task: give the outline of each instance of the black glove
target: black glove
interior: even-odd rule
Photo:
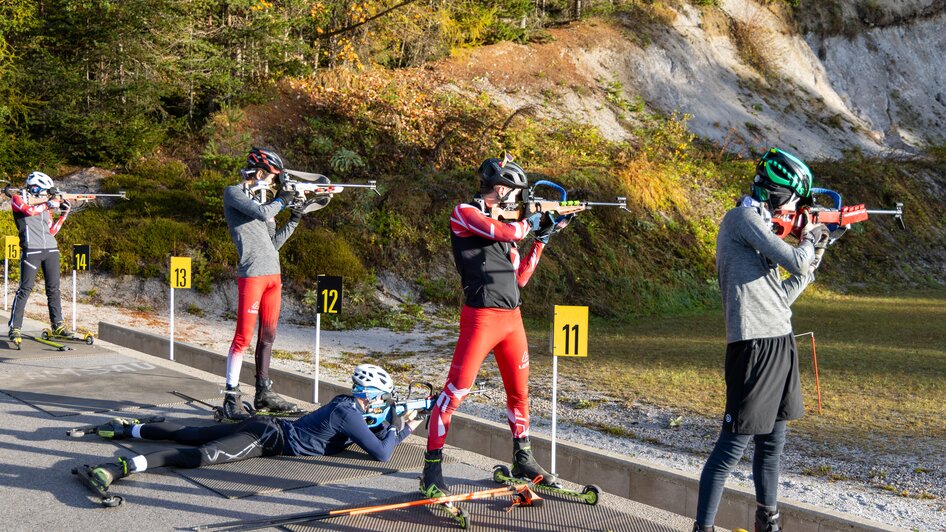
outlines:
[[[71,203],[67,200],[63,200],[61,204],[60,205],[60,210],[63,215],[71,211]]]
[[[556,225],[553,219],[549,215],[545,214],[542,217],[540,227],[534,231],[534,236],[535,240],[544,244],[548,244],[550,238],[554,231]]]
[[[296,197],[296,192],[291,190],[285,189],[280,189],[276,197],[276,199],[281,201],[285,207],[289,207],[293,201]]]

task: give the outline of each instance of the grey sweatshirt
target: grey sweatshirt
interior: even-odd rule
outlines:
[[[244,193],[242,185],[227,186],[223,194],[224,215],[232,238],[236,246],[239,258],[237,276],[243,278],[277,274],[281,273],[278,251],[291,235],[299,223],[290,221],[276,231],[275,216],[284,208],[281,201],[273,201],[262,205],[252,200]]]
[[[809,272],[814,253],[813,243],[807,239],[795,248],[774,235],[770,227],[770,215],[764,207],[749,198],[744,198],[739,206],[729,211],[723,218],[717,238],[716,259],[719,286],[721,291],[728,342],[782,336],[792,332],[790,306],[814,278],[814,274]],[[782,281],[778,265],[793,275]]]

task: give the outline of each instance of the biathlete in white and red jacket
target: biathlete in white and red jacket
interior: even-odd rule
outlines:
[[[54,335],[65,334],[60,294],[60,255],[55,237],[67,218],[71,207],[68,201],[59,202],[48,193],[55,190],[55,185],[51,177],[42,172],[34,171],[27,176],[25,198],[20,192],[8,187],[3,192],[11,199],[13,218],[19,234],[21,252],[20,283],[14,298],[9,323],[9,336],[11,340],[19,339],[26,305],[38,273],[42,269],[44,278],[51,329]],[[45,198],[49,200],[33,205],[30,198]],[[54,221],[51,213],[60,211],[59,218]]]
[[[535,214],[527,219],[507,223],[491,217],[491,210],[498,205],[516,202],[521,191],[528,186],[526,174],[521,167],[507,159],[489,158],[477,170],[481,190],[471,202],[458,205],[451,215],[450,225],[453,254],[464,292],[464,302],[460,318],[460,333],[446,383],[431,414],[426,455],[420,490],[428,497],[442,496],[448,492],[442,473],[442,452],[452,416],[470,390],[485,358],[493,351],[507,395],[507,417],[514,441],[513,475],[532,479],[541,474],[547,483],[554,484],[556,479],[539,465],[532,455],[529,437],[529,414],[528,393],[529,357],[527,340],[520,312],[520,288],[527,284],[552,233],[563,228],[568,221],[556,224],[545,215]],[[516,245],[531,232],[535,238],[527,253],[521,257]]]

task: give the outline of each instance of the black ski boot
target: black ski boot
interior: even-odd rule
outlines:
[[[90,479],[103,490],[107,490],[112,483],[121,478],[129,476],[131,472],[131,465],[128,459],[124,457],[118,457],[118,462],[105,463],[95,467],[90,472]]]
[[[449,495],[442,473],[442,449],[432,451],[426,451],[424,457],[424,464],[423,473],[420,482],[420,492],[429,498],[437,498]]]
[[[242,395],[239,385],[233,386],[227,384],[225,393],[226,395],[223,405],[220,409],[220,416],[227,420],[236,421],[242,421],[248,419],[250,415],[243,406]]]
[[[711,525],[712,526],[700,526],[698,523],[694,522],[694,526],[693,527],[692,532],[715,532],[715,527]]]
[[[780,519],[780,513],[777,511],[768,511],[763,508],[757,508],[755,519],[755,532],[781,532]]]
[[[256,392],[253,406],[255,410],[266,412],[294,412],[298,410],[297,405],[287,401],[277,394],[272,391],[272,380],[268,379],[257,379],[256,386]]]
[[[133,427],[140,424],[139,420],[135,419],[117,417],[101,425],[96,428],[96,433],[102,438],[118,440],[131,438]]]
[[[512,471],[512,476],[530,481],[541,475],[543,479],[538,483],[550,486],[559,487],[556,476],[548,472],[538,464],[533,455],[531,449],[531,444],[529,438],[514,438],[514,457]]]

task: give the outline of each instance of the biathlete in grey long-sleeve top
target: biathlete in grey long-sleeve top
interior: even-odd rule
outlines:
[[[91,470],[90,481],[105,489],[116,480],[152,468],[167,466],[185,468],[193,468],[248,459],[261,456],[317,456],[337,454],[354,444],[360,447],[374,460],[385,462],[391,458],[397,445],[409,436],[422,420],[417,411],[408,412],[399,418],[390,413],[390,423],[383,423],[381,432],[372,432],[364,417],[369,408],[383,408],[394,391],[393,380],[385,370],[375,365],[363,364],[356,367],[353,376],[352,395],[339,395],[322,407],[296,420],[254,417],[237,424],[222,423],[209,426],[189,427],[169,422],[139,424],[136,420],[117,418],[97,428],[96,432],[106,439],[124,439],[167,440],[196,447],[166,449],[132,457],[120,457],[118,461],[101,464]]]
[[[268,373],[278,322],[281,300],[281,275],[278,251],[292,234],[302,217],[303,210],[294,208],[288,222],[278,230],[274,217],[282,210],[290,206],[294,193],[282,189],[273,201],[266,203],[260,201],[273,184],[273,179],[286,168],[279,155],[268,149],[253,148],[248,155],[248,167],[242,171],[244,179],[243,184],[226,187],[223,198],[225,219],[238,253],[238,302],[236,331],[228,353],[226,380],[227,393],[223,407],[225,415],[232,419],[245,419],[248,415],[243,406],[239,388],[239,379],[243,353],[250,344],[257,321],[260,325],[255,354],[256,370],[256,391],[253,408],[266,411],[293,411],[295,406],[272,391],[272,383]]]
[[[54,335],[62,335],[66,333],[63,321],[60,292],[60,257],[56,236],[69,214],[71,204],[49,197],[49,191],[56,188],[51,176],[35,170],[26,177],[26,194],[6,186],[3,193],[11,199],[13,218],[18,231],[21,249],[20,284],[14,296],[9,323],[9,339],[19,343],[26,304],[33,288],[39,271],[43,272],[51,330]],[[54,221],[51,214],[57,210],[61,211],[58,219]]]
[[[754,528],[758,532],[778,532],[781,524],[777,508],[777,490],[779,459],[785,442],[786,421],[799,418],[804,414],[790,306],[814,278],[829,237],[825,225],[808,223],[802,231],[798,246],[793,247],[776,236],[771,228],[771,212],[777,209],[792,210],[811,203],[812,176],[809,168],[797,157],[773,147],[762,158],[758,165],[751,196],[745,197],[723,217],[717,239],[717,271],[723,306],[728,344],[725,363],[726,407],[720,436],[702,471],[694,532],[712,531],[726,477],[741,458],[750,441],[754,439],[753,477],[758,505]],[[792,275],[783,281],[778,267],[788,271]]]

